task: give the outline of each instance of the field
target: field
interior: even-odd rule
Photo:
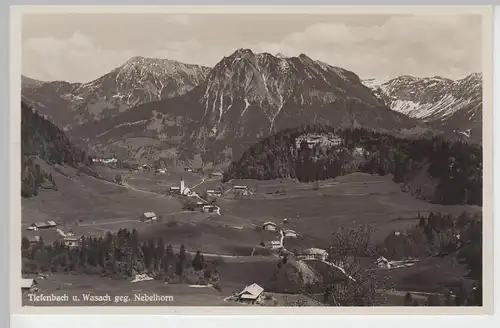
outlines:
[[[72,230],[76,235],[102,235],[108,231],[116,231],[121,228],[137,229],[142,238],[160,238],[177,249],[183,244],[189,252],[201,251],[208,258],[218,258],[221,263],[221,285],[224,296],[228,296],[254,282],[266,285],[275,274],[278,259],[258,244],[279,238],[279,234],[261,230],[260,226],[266,221],[273,221],[284,229],[292,229],[301,234],[301,238],[285,238],[284,245],[289,250],[304,247],[328,248],[332,232],[342,225],[371,224],[375,229],[375,242],[381,241],[390,232],[412,227],[417,223],[415,218],[417,214],[431,211],[458,214],[463,211],[476,211],[481,209],[470,206],[444,206],[427,203],[400,191],[399,186],[391,181],[391,177],[381,177],[362,174],[354,174],[312,184],[294,182],[289,180],[263,181],[248,180],[231,181],[223,186],[225,190],[230,190],[233,185],[243,184],[255,191],[254,195],[238,197],[230,191],[216,201],[221,209],[221,215],[182,210],[187,197],[167,195],[166,191],[172,186],[178,186],[182,176],[186,185],[200,194],[221,185],[220,181],[184,171],[170,171],[166,173],[115,171],[100,167],[100,174],[107,177],[108,181],[79,174],[65,167],[63,174],[54,171],[53,176],[58,187],[57,191],[44,190],[38,196],[22,200],[22,236],[41,235],[46,242],[61,238],[55,230],[26,231],[26,227],[33,222],[54,220],[60,224],[58,228],[64,231]],[[86,279],[100,279],[104,278],[63,275],[57,279],[76,279],[73,289],[64,287],[69,292],[79,293],[90,290],[98,290],[111,294],[132,293],[132,286],[142,286],[149,291],[175,294],[177,305],[229,305],[210,289],[168,285],[155,281],[136,284],[122,281],[107,281],[98,288],[92,283],[85,283]],[[379,273],[392,276],[401,290],[436,290],[445,283],[435,277],[445,271],[440,261]],[[140,222],[138,218],[142,212],[154,211],[160,219],[153,223]],[[463,268],[446,266],[447,270],[455,276],[463,276]],[[123,187],[110,182],[118,172],[125,180]],[[47,290],[58,292],[57,288],[45,281]],[[427,286],[422,286],[421,281],[426,281]]]

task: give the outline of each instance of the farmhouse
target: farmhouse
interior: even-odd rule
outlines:
[[[157,219],[157,217],[155,213],[153,212],[146,212],[142,214],[140,218],[141,221],[146,222],[156,221]]]
[[[204,205],[202,208],[202,212],[207,213],[214,213],[214,212],[220,215],[220,208],[218,206],[214,205]]]
[[[38,284],[35,279],[29,279],[23,278],[21,281],[21,290],[24,292],[29,292],[33,291],[37,289],[36,285]]]
[[[297,255],[297,258],[301,260],[315,260],[326,261],[328,255],[327,251],[322,249],[316,248],[311,248],[300,251]]]
[[[222,192],[219,190],[207,190],[206,192],[208,196],[214,197],[218,197],[222,196]]]
[[[68,247],[78,247],[80,244],[80,238],[72,237],[65,237],[64,240],[64,245]]]
[[[178,194],[182,193],[180,191],[180,187],[170,187],[170,193]]]
[[[37,222],[30,225],[27,229],[28,230],[35,231],[41,229],[45,229],[52,228],[57,226],[57,223],[54,221],[48,221],[44,222]]]
[[[241,292],[236,295],[236,299],[238,303],[239,302],[249,304],[257,304],[261,302],[263,298],[263,295],[264,289],[258,285],[254,283],[252,285],[248,286],[245,287]]]
[[[272,249],[277,249],[282,248],[282,246],[280,242],[281,241],[274,240],[272,241],[270,241],[265,243],[265,247]]]
[[[298,238],[299,236],[299,235],[296,231],[292,230],[284,230],[284,235],[285,237]]]
[[[277,226],[274,222],[268,221],[264,223],[262,227],[264,229],[262,230],[273,231],[277,231]]]
[[[390,269],[391,267],[391,263],[384,257],[382,256],[378,258],[376,262],[378,267],[381,268]]]
[[[236,190],[248,190],[248,186],[244,185],[235,185],[233,188]]]

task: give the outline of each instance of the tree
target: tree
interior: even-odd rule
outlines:
[[[331,255],[336,257],[343,258],[348,256],[357,257],[368,257],[373,256],[376,252],[376,248],[372,243],[372,235],[374,230],[372,226],[366,225],[359,225],[356,227],[348,227],[343,225],[332,234],[332,242],[329,250]]]
[[[180,248],[179,258],[182,262],[183,261],[186,259],[186,255],[185,246],[182,244]]]
[[[196,211],[196,203],[192,202],[194,201],[188,200],[184,203],[183,208],[184,210],[189,211]]]
[[[199,250],[198,250],[192,262],[192,265],[195,271],[199,271],[203,269],[204,267],[204,260]]]
[[[376,275],[374,271],[361,265],[358,257],[373,256],[375,253],[375,248],[371,241],[372,228],[368,226],[349,227],[343,226],[333,233],[333,237],[332,244],[330,248],[330,258],[338,262],[345,273],[338,269],[332,270],[332,275],[324,278],[322,289],[328,293],[329,295],[327,304],[335,306],[375,306],[385,304],[387,300],[385,295],[382,291],[387,290],[392,288],[392,284],[388,278],[383,278]]]

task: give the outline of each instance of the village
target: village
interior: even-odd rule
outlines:
[[[252,230],[257,229],[267,233],[268,238],[255,243],[249,256],[229,255],[217,253],[207,253],[207,255],[217,258],[231,257],[244,259],[263,253],[258,249],[268,249],[270,256],[279,260],[285,257],[292,259],[302,276],[315,276],[315,269],[307,263],[319,261],[347,279],[355,281],[345,270],[342,262],[331,258],[327,250],[319,247],[300,247],[303,234],[292,226],[294,221],[301,220],[291,215],[284,217],[251,224]],[[223,217],[225,211],[220,201],[226,200],[230,204],[236,199],[250,199],[255,196],[257,191],[244,184],[233,184],[222,187],[219,182],[223,174],[217,172],[213,172],[189,188],[181,172],[179,184],[168,187],[165,193],[168,197],[172,197],[182,203],[192,203],[186,214],[199,212],[208,215],[205,219],[210,221],[211,216]],[[73,232],[79,227],[69,228],[63,228],[57,221],[49,220],[45,222],[35,222],[25,228],[30,233],[26,238],[30,244],[39,243],[42,237],[38,234],[51,229],[56,232],[56,240],[60,240],[68,248],[78,248],[84,235]],[[270,299],[265,297],[266,293],[265,289],[254,281],[249,281],[241,286],[241,291],[224,297],[224,302],[233,302],[244,304],[268,304]],[[135,219],[131,218],[129,221],[135,221],[139,224],[143,224],[154,230],[155,225],[160,226],[164,223],[156,212],[146,209],[142,212],[138,213]],[[382,270],[388,270],[410,266],[417,262],[416,260],[400,261],[390,261],[382,256],[373,262],[373,267]],[[23,280],[23,291],[37,292],[37,279],[44,279],[43,275],[38,278]],[[130,283],[153,281],[153,278],[144,273],[138,273]],[[138,169],[157,175],[167,175],[167,171],[150,169],[147,165]],[[129,184],[120,180],[119,186],[129,188]],[[214,288],[208,284],[204,286],[190,285],[190,288],[201,287]],[[286,245],[294,240],[292,249],[287,249]],[[209,187],[199,188],[205,183],[211,183]],[[184,170],[186,175],[192,172],[189,168]],[[243,225],[236,229],[244,230]],[[82,222],[81,227],[85,226]]]

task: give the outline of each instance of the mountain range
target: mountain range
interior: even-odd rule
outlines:
[[[143,103],[180,95],[192,89],[204,80],[210,69],[202,66],[186,64],[171,60],[139,57],[133,57],[124,64],[101,77],[88,83],[70,83],[62,81],[44,82],[22,76],[22,91],[23,99],[41,114],[49,117],[66,130],[70,130],[76,126],[101,119],[113,117],[128,109]]]
[[[449,135],[454,135],[463,139],[481,142],[482,136],[482,73],[473,73],[462,79],[456,80],[439,77],[420,78],[409,76],[403,76],[381,83],[377,83],[373,80],[363,81],[373,90],[374,94],[393,110],[404,114],[410,117],[419,119],[430,124],[433,128],[438,129]]]
[[[448,137],[477,142],[481,140],[482,79],[480,74],[473,74],[461,80],[455,81],[443,78],[420,78],[404,76],[381,83],[361,79],[353,72],[312,59],[304,54],[294,57],[253,52],[249,49],[238,49],[211,68],[162,59],[135,57],[109,73],[89,83],[43,82],[23,77],[22,84],[23,99],[41,114],[45,115],[66,131],[71,138],[99,153],[112,153],[120,157],[137,160],[147,160],[169,157],[189,158],[195,153],[202,154],[207,161],[223,161],[237,158],[252,144],[278,131],[306,124],[328,125],[338,127],[363,127],[370,130],[409,137],[442,134]]]

